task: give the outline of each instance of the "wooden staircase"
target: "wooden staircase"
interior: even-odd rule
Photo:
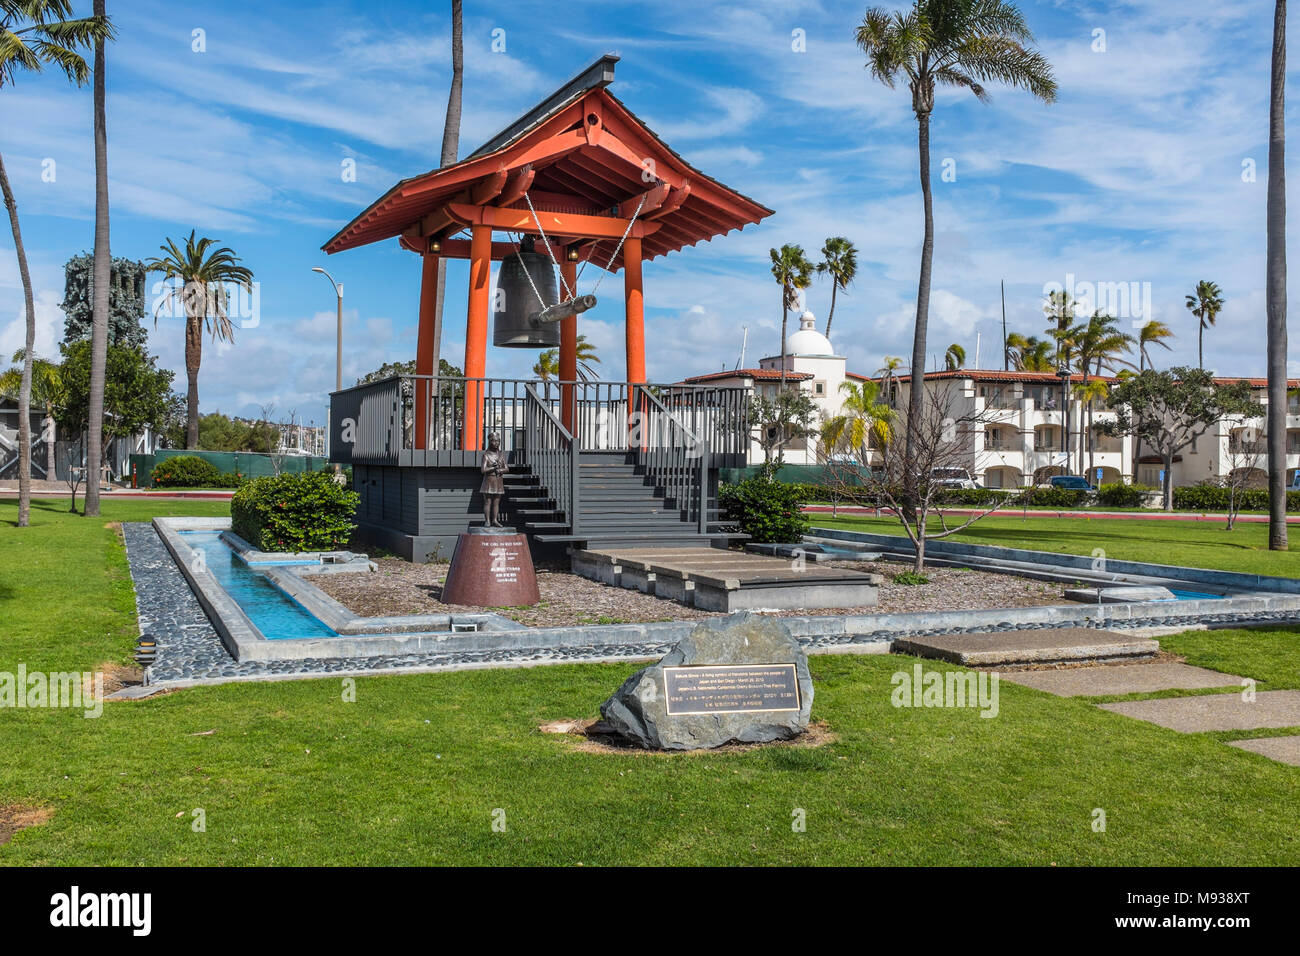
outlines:
[[[578,518],[576,531],[572,516],[559,509],[555,496],[527,466],[516,467],[505,479],[507,487],[506,510],[514,524],[541,544],[570,544],[588,548],[607,547],[710,547],[715,541],[738,537],[715,531],[716,522],[710,522],[708,533],[701,533],[699,522],[688,517],[687,503],[672,500],[637,463],[635,453],[582,451],[578,456]]]

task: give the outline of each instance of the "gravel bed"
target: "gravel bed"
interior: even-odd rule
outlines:
[[[885,578],[877,606],[773,612],[779,616],[806,616],[810,614],[837,616],[914,611],[965,610],[1041,606],[1063,603],[1063,586],[1009,575],[951,568],[935,568],[925,572],[931,583],[917,586],[893,584],[892,577],[907,568],[902,563],[832,562],[829,566],[881,574]],[[528,626],[563,626],[709,619],[723,614],[696,609],[629,589],[610,586],[571,574],[565,567],[538,567],[538,581],[542,602],[534,608],[488,609]],[[448,564],[413,564],[399,558],[381,558],[378,573],[312,577],[312,582],[353,612],[362,616],[404,615],[480,611],[486,608],[442,604],[440,598]]]

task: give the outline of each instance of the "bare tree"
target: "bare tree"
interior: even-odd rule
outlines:
[[[824,460],[831,493],[845,502],[876,507],[896,516],[913,548],[915,572],[924,570],[926,542],[955,535],[1018,497],[1022,492],[1015,488],[984,501],[973,514],[963,512],[956,524],[950,524],[945,502],[953,488],[946,477],[958,471],[968,472],[973,463],[974,435],[994,419],[992,412],[964,411],[954,415],[954,395],[950,386],[928,390],[915,429],[908,422],[908,440],[891,439],[875,449],[874,458],[861,448],[856,458],[840,455]]]
[[[1267,487],[1267,477],[1262,483],[1259,477],[1261,473],[1260,464],[1266,450],[1266,444],[1255,428],[1248,427],[1230,436],[1228,447],[1228,474],[1221,479],[1222,486],[1228,490],[1228,502],[1226,530],[1233,530],[1240,511],[1245,492],[1262,486]]]

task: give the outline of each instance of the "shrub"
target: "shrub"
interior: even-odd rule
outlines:
[[[205,459],[191,455],[181,455],[166,458],[156,463],[152,472],[152,484],[158,487],[187,488],[219,486],[223,484],[223,476],[217,467]]]
[[[1207,484],[1175,487],[1173,491],[1173,506],[1175,510],[1183,510],[1205,512],[1226,512],[1229,507],[1230,492],[1227,487]],[[1269,495],[1267,489],[1250,488],[1237,491],[1240,511],[1267,511],[1269,506]],[[1290,512],[1300,511],[1300,492],[1288,492],[1286,510]]]
[[[1113,483],[1100,486],[1097,493],[1097,504],[1107,507],[1124,508],[1133,508],[1142,506],[1147,496],[1159,490],[1149,486],[1134,484]]]
[[[723,484],[719,492],[719,500],[725,520],[732,522],[756,543],[796,543],[801,541],[811,522],[801,509],[806,502],[804,486],[779,483],[757,476],[732,484]]]
[[[335,482],[332,474],[321,472],[299,472],[259,478],[247,482],[233,495],[231,503],[232,531],[260,550],[293,552],[337,549],[346,546],[356,525],[353,520],[359,500],[357,493]]]

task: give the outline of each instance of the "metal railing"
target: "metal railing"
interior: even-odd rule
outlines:
[[[747,389],[677,385],[631,385],[616,382],[542,381],[401,375],[339,391],[331,394],[331,461],[396,462],[401,451],[474,451],[486,448],[489,436],[497,434],[506,453],[526,451],[530,403],[545,408],[563,425],[578,451],[638,451],[635,435],[641,426],[637,413],[646,414],[650,405],[641,399],[642,408],[629,408],[629,388],[653,397],[660,408],[672,415],[681,429],[705,440],[712,455],[746,456],[750,444]],[[558,441],[558,435],[543,430],[534,434],[534,440]]]
[[[696,523],[701,533],[708,531],[708,467],[710,451],[708,442],[683,422],[679,414],[682,409],[671,409],[658,397],[651,386],[635,386],[634,399],[636,403],[640,428],[639,443],[636,453],[638,462],[688,520]]]
[[[549,497],[555,501],[557,510],[563,512],[572,532],[577,533],[579,522],[580,467],[578,459],[579,447],[573,436],[551,409],[551,403],[540,394],[531,383],[525,387],[527,398],[524,435],[523,461],[538,478]]]

